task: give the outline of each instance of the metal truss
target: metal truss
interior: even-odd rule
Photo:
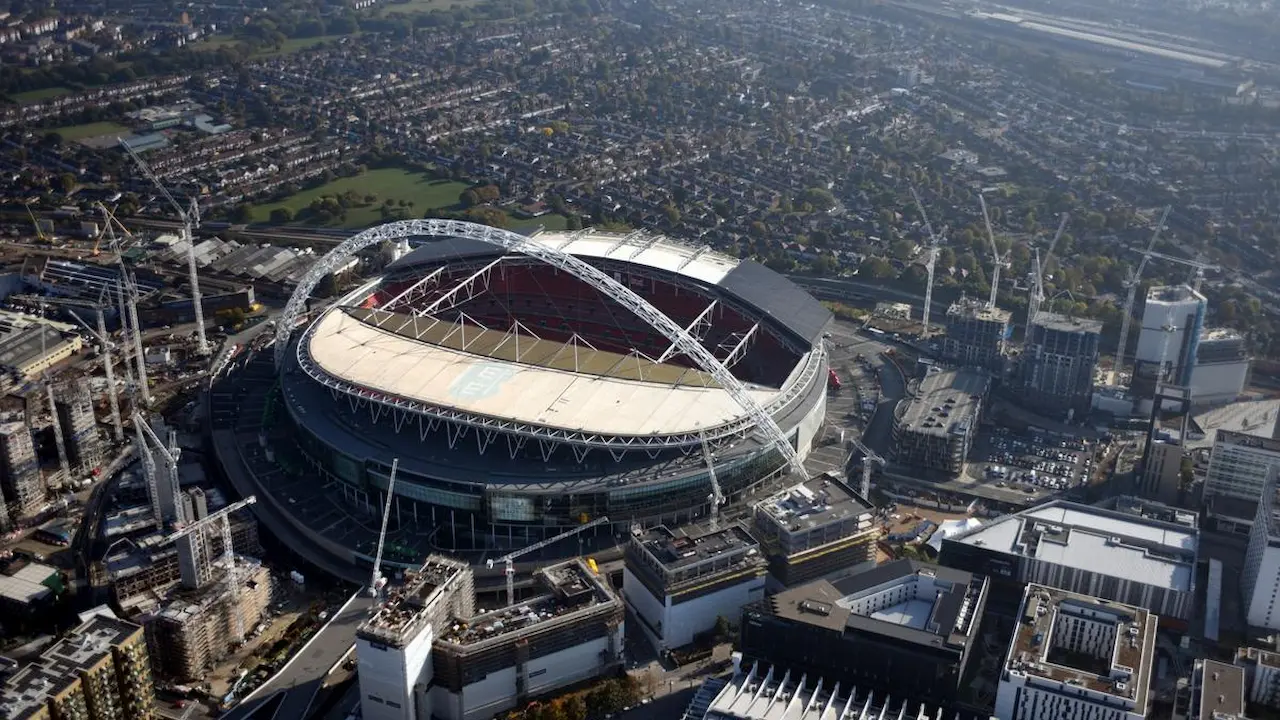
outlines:
[[[694,262],[705,253],[711,250],[710,246],[704,245],[697,249],[684,259],[676,268],[676,273],[680,273],[686,267]]]
[[[408,306],[424,297],[434,290],[440,276],[448,266],[441,266],[416,282],[383,305],[382,309],[390,311],[402,303]]]
[[[373,245],[413,237],[449,237],[471,239],[534,258],[575,276],[622,305],[663,335],[702,369],[713,377],[750,417],[756,428],[774,445],[795,474],[806,480],[809,476],[799,455],[770,413],[753,397],[742,383],[706,348],[682,327],[633,291],[600,269],[570,254],[542,245],[523,235],[497,228],[461,221],[441,219],[417,219],[389,223],[366,230],[344,241],[313,265],[299,281],[276,328],[275,362],[278,371],[283,368],[292,329],[305,310],[312,293],[321,280],[341,267],[355,254]],[[696,433],[689,444],[701,443],[701,433]],[[546,432],[564,432],[545,428]]]
[[[452,287],[436,299],[427,307],[413,312],[416,316],[428,316],[442,309],[446,310],[454,308],[487,291],[489,286],[488,278],[491,271],[505,260],[507,256],[502,256],[489,263]],[[440,307],[460,293],[465,293],[465,299],[452,303],[446,308]]]
[[[685,331],[700,341],[704,338],[705,331],[710,328],[711,322],[708,318],[710,314],[717,305],[719,301],[713,300],[694,320],[685,327]],[[677,350],[677,346],[673,343],[657,358],[656,362],[660,363],[664,362],[675,354]]]
[[[731,368],[741,360],[759,328],[759,323],[752,326],[746,333],[736,333],[721,345],[720,349],[724,349],[728,347],[728,342],[732,341],[735,337],[739,338],[737,343],[730,348],[728,352],[721,361],[726,367]]]

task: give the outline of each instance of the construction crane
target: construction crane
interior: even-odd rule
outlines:
[[[173,196],[145,162],[128,143],[121,140],[121,144],[134,162],[157,188],[177,214],[182,224],[181,238],[186,244],[186,248],[190,289],[197,332],[197,352],[201,355],[209,355],[211,350],[206,333],[194,245],[194,230],[200,225],[199,206],[195,198],[191,198],[189,208],[184,208]]]
[[[927,275],[927,283],[922,316],[922,340],[928,340],[930,325],[930,314],[936,262],[940,246],[940,239],[935,233],[929,221],[923,205],[917,192],[913,186],[911,192],[929,237],[929,244],[926,263]]]
[[[224,596],[231,602],[238,604],[239,570],[235,564],[230,522],[231,514],[256,503],[256,496],[250,495],[244,499],[210,514],[204,518],[187,525],[165,538],[170,542],[194,533],[201,533],[194,539],[199,543],[203,543],[205,530],[213,527],[216,522],[221,525],[222,543],[222,555],[225,572],[223,578]],[[234,643],[241,643],[245,636],[245,629],[242,615],[237,607],[228,613],[232,618]],[[201,568],[196,568],[197,578],[203,574]],[[203,559],[207,563],[207,554]]]
[[[709,519],[711,529],[719,528],[719,507],[725,500],[715,472],[714,461],[709,444],[704,433],[700,438],[702,453],[707,467],[709,480],[711,487]]]
[[[1138,265],[1136,270],[1131,270],[1124,284],[1127,290],[1127,296],[1125,305],[1123,309],[1122,322],[1117,349],[1112,369],[1113,379],[1120,371],[1123,366],[1134,305],[1142,274],[1150,258],[1156,243],[1166,223],[1169,214],[1172,206],[1166,206]]]
[[[40,227],[39,222],[32,212],[29,203],[23,203],[33,224],[33,229],[34,229],[38,240],[42,242],[49,242],[50,240],[43,232]]]
[[[1035,251],[1031,295],[1029,302],[1027,321],[1028,328],[1038,313],[1044,300],[1043,276],[1056,246],[1064,231],[1069,219],[1069,213],[1063,213],[1059,226],[1049,245],[1042,265],[1037,247]]]
[[[166,480],[174,507],[173,512],[176,525],[185,525],[188,520],[185,515],[185,510],[180,500],[181,490],[178,469],[178,462],[181,452],[176,443],[176,434],[171,430],[168,445],[159,438],[146,420],[140,413],[134,412],[133,421],[140,434],[146,437],[164,458],[166,469]],[[149,482],[149,488],[157,499],[152,503],[158,514],[162,513],[158,500],[158,481],[153,470],[152,478]],[[140,447],[140,451],[148,453],[145,442]],[[163,524],[162,516],[158,521]]]
[[[106,329],[105,318],[103,309],[109,301],[108,295],[104,287],[97,303],[69,298],[49,297],[39,297],[39,302],[63,307],[70,316],[92,337],[102,345],[104,369],[106,377],[114,436],[117,442],[122,442],[124,437],[122,419],[119,408],[118,390],[115,383],[112,350],[114,346]],[[96,330],[76,311],[94,311],[96,322]]]
[[[71,479],[70,465],[64,437],[58,416],[55,395],[50,381],[47,366],[41,372],[41,378],[46,394],[61,472],[61,483],[68,483]],[[40,330],[41,346],[41,359],[47,358],[47,335],[50,328],[42,323]],[[44,320],[46,315],[46,305],[43,301],[40,306],[41,312],[41,319]]]
[[[373,566],[372,575],[368,590],[370,597],[377,598],[382,588],[386,583],[386,579],[381,572],[381,563],[392,502],[394,486],[397,473],[399,460],[395,457],[392,464],[387,488],[383,514]]]
[[[496,560],[488,560],[486,566],[491,570],[496,563],[503,563],[505,567],[507,602],[508,606],[515,605],[514,576],[514,559],[546,547],[573,536],[588,529],[608,522],[608,518],[603,516],[557,535],[508,554]]]
[[[1008,266],[1011,250],[1002,257],[997,246],[984,195],[980,191],[978,195],[982,211],[984,223],[992,253],[993,269],[990,282],[991,288],[987,307],[996,308],[999,281],[1002,267]]]
[[[872,464],[877,463],[883,468],[886,463],[885,459],[873,451],[858,439],[854,439],[853,443],[857,449],[863,453],[862,468],[862,475],[860,491],[864,499],[870,500]]]
[[[1148,256],[1187,266],[1193,269],[1187,282],[1198,292],[1203,282],[1205,271],[1221,271],[1221,266],[1196,260],[1173,256],[1154,251],[1147,251]]]

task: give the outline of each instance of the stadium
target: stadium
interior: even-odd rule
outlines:
[[[643,233],[541,232],[529,237],[457,222],[407,221],[368,230],[329,254],[296,292],[275,339],[277,421],[270,427],[272,456],[296,452],[298,485],[263,486],[274,508],[349,562],[367,566],[394,459],[398,459],[387,560],[412,564],[428,551],[472,554],[522,548],[591,520],[607,517],[592,544],[612,545],[634,525],[678,524],[707,514],[712,491],[703,446],[709,448],[720,488],[730,505],[779,476],[806,454],[824,419],[828,366],[822,338],[831,314],[784,277],[760,265]],[[324,306],[309,296],[321,274],[371,244],[409,239],[417,245],[356,290]],[[338,529],[340,515],[350,515],[363,530]],[[672,323],[694,348],[673,341]]]

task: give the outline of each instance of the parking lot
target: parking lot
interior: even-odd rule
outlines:
[[[855,438],[860,437],[882,399],[879,380],[882,361],[878,354],[884,350],[882,345],[860,334],[848,323],[836,322],[828,339],[831,369],[840,382],[839,388],[835,388],[829,383],[824,434],[815,441],[814,447],[806,461],[806,467],[812,472],[836,471],[843,472],[848,455],[847,443]]]
[[[996,428],[992,433],[981,433],[970,454],[970,461],[966,472],[971,479],[1001,488],[1019,489],[1027,495],[1056,494],[1065,492],[1087,485],[1095,463],[1095,447],[1090,441],[1079,438],[1033,431],[1022,433],[1005,428]]]

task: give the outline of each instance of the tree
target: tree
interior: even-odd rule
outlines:
[[[804,191],[801,197],[801,201],[807,204],[817,211],[824,212],[834,207],[836,203],[835,199],[830,191],[819,187],[813,187]]]
[[[248,224],[253,222],[254,218],[253,210],[251,205],[247,203],[242,203],[235,206],[231,212],[230,216],[232,223],[243,224]]]
[[[271,223],[276,224],[286,224],[293,221],[294,215],[292,211],[286,207],[280,207],[272,210],[269,217]]]
[[[75,189],[77,182],[75,175],[69,172],[62,174],[59,179],[59,186],[64,194],[68,194]]]
[[[722,641],[726,641],[732,639],[733,632],[731,623],[725,616],[719,615],[716,619],[714,629],[714,633],[717,640]]]
[[[575,693],[567,698],[563,704],[563,709],[565,720],[586,720],[588,716],[586,703],[581,693]]]

